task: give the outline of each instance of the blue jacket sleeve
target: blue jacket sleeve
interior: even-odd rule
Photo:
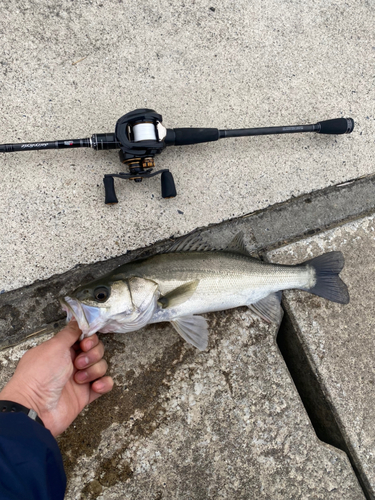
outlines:
[[[66,479],[61,454],[56,441],[48,430],[22,413],[0,413],[0,500],[63,500],[66,486]]]

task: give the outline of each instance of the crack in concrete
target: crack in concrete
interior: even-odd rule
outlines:
[[[339,417],[326,394],[324,385],[314,372],[309,355],[302,344],[297,333],[298,327],[287,305],[283,303],[284,315],[276,340],[282,356],[311,422],[317,436],[320,440],[345,452],[367,500],[374,500],[373,489],[356,455],[344,430]]]

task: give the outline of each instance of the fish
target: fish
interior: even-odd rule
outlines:
[[[326,253],[297,265],[283,265],[267,263],[251,256],[244,243],[244,235],[240,231],[226,248],[218,250],[203,242],[200,236],[192,235],[173,243],[165,252],[124,264],[105,276],[86,284],[81,285],[70,294],[60,299],[62,308],[67,314],[67,321],[75,317],[82,332],[81,339],[97,333],[124,333],[138,330],[149,324],[169,321],[181,337],[201,351],[206,350],[208,343],[208,323],[202,314],[246,306],[265,321],[279,324],[282,317],[281,298],[283,290],[294,289],[302,290],[340,304],[348,304],[350,299],[347,287],[338,275],[346,263],[340,250]]]

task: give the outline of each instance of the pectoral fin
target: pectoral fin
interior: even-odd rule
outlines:
[[[269,323],[280,324],[282,318],[283,312],[280,304],[281,300],[282,292],[278,292],[272,293],[264,298],[253,304],[248,304],[249,309],[259,316],[264,320]]]
[[[188,316],[186,317],[176,318],[175,320],[171,321],[171,323],[182,338],[187,342],[191,344],[198,349],[202,351],[206,349],[208,344],[208,334],[207,321],[201,316]]]
[[[181,304],[189,299],[194,293],[199,283],[199,279],[186,283],[176,288],[169,292],[165,295],[160,297],[158,301],[159,304],[163,309],[169,307],[175,307]]]

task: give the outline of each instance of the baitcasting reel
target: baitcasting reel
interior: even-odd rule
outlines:
[[[122,116],[117,122],[114,134],[94,134],[91,138],[60,141],[31,143],[9,144],[0,145],[0,153],[46,149],[56,149],[90,147],[97,150],[119,149],[120,161],[128,167],[129,173],[122,172],[115,174],[105,174],[103,181],[105,188],[105,204],[112,204],[118,203],[114,187],[114,178],[133,180],[137,182],[161,174],[161,190],[163,198],[171,198],[176,196],[176,190],[172,174],[168,169],[152,172],[155,166],[154,159],[155,155],[160,154],[165,147],[173,145],[187,145],[215,141],[222,138],[290,133],[313,132],[325,134],[340,134],[351,133],[354,127],[354,122],[352,118],[341,118],[323,121],[313,125],[307,125],[245,129],[223,130],[212,128],[188,128],[166,129],[162,124],[162,116],[151,109],[138,109]]]

